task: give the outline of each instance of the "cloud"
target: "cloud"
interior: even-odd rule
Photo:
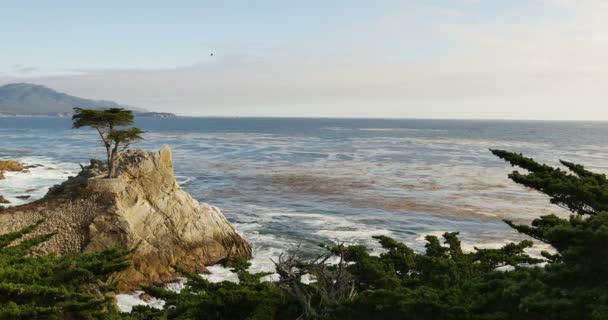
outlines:
[[[40,71],[40,68],[32,66],[26,66],[19,64],[14,64],[11,69],[11,73],[18,75],[24,75],[32,73],[36,73]]]

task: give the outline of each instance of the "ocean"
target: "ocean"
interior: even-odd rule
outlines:
[[[506,176],[514,169],[489,153],[490,147],[523,153],[545,163],[557,165],[560,159],[576,162],[598,172],[608,172],[608,127],[602,122],[352,119],[259,118],[179,118],[171,119],[139,118],[136,124],[147,132],[137,148],[157,150],[164,144],[170,145],[173,151],[175,173],[181,186],[198,200],[218,206],[241,233],[252,243],[254,250],[252,271],[270,271],[274,264],[269,260],[300,245],[304,255],[319,252],[318,243],[365,244],[377,250],[373,235],[386,235],[402,241],[421,251],[424,247],[424,235],[459,231],[465,248],[494,247],[524,238],[501,221],[507,219],[525,223],[541,215],[553,213],[563,215],[568,213],[550,204],[547,197],[511,182]],[[43,196],[49,187],[62,181],[79,170],[79,163],[86,164],[92,158],[103,158],[104,151],[95,132],[87,129],[72,129],[69,118],[0,118],[0,158],[45,165],[25,173],[7,173],[7,179],[0,181],[0,193],[14,204],[32,201]],[[32,195],[27,201],[15,197],[24,194]]]

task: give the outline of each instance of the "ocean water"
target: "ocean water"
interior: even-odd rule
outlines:
[[[301,244],[305,255],[318,252],[317,243],[361,243],[377,248],[372,235],[387,235],[405,242],[417,249],[424,248],[424,235],[460,231],[465,248],[496,246],[523,238],[503,223],[503,218],[525,223],[538,216],[551,213],[568,214],[551,204],[545,196],[511,182],[506,175],[514,169],[489,153],[489,147],[521,152],[545,163],[557,165],[559,159],[577,162],[597,171],[608,172],[608,126],[602,122],[487,121],[439,120],[325,119],[234,118],[188,118],[164,119],[142,118],[136,124],[146,131],[145,139],[136,147],[155,150],[168,143],[173,150],[175,173],[182,187],[197,199],[220,207],[227,217],[254,246],[253,271],[271,271],[273,266],[270,259]],[[73,174],[91,158],[102,158],[104,153],[94,130],[71,129],[69,119],[53,118],[0,118],[0,157],[45,165],[25,173],[10,173],[0,184],[0,193],[15,204],[31,201],[44,195],[47,188]],[[28,201],[14,198],[24,194],[33,195]],[[223,271],[216,268],[214,273],[221,277]]]

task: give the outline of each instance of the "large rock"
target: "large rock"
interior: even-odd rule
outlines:
[[[188,193],[181,190],[174,177],[170,147],[165,146],[159,152],[127,151],[119,161],[116,178],[104,179],[104,164],[95,160],[77,176],[51,189],[43,199],[24,205],[10,208],[0,215],[0,232],[14,231],[42,218],[46,221],[37,229],[36,234],[52,232],[58,233],[50,240],[37,249],[44,253],[49,252],[64,253],[98,251],[120,244],[136,249],[132,255],[132,266],[127,270],[115,276],[119,290],[130,290],[146,284],[172,281],[177,277],[171,265],[178,265],[195,272],[206,272],[205,266],[236,256],[251,257],[251,247],[235,230],[217,207],[195,201]]]
[[[21,171],[25,169],[23,165],[20,163],[16,161],[12,160],[0,160],[0,171]]]

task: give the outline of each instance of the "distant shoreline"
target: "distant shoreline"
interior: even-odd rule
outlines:
[[[53,114],[49,115],[39,114],[6,114],[0,113],[0,118],[70,118],[73,114]],[[162,112],[143,112],[139,113],[135,113],[136,117],[157,118],[178,118],[183,117],[172,113]]]
[[[512,122],[527,122],[550,123],[608,123],[608,120],[578,119],[573,120],[557,119],[524,119],[476,118],[435,118],[397,117],[393,118],[377,117],[314,117],[308,116],[304,117],[292,116],[234,116],[202,115],[198,116],[190,115],[179,115],[171,113],[161,112],[146,112],[137,114],[136,117],[143,118],[174,119],[228,119],[277,120],[341,120],[354,121],[371,120],[392,121],[396,122],[405,121],[429,121],[452,122],[501,122],[505,123]],[[72,114],[60,115],[39,115],[17,114],[4,114],[0,113],[0,118],[70,118]]]
[[[296,120],[300,119],[305,120],[355,120],[371,120],[402,121],[412,120],[413,121],[446,121],[480,122],[555,122],[562,123],[566,122],[579,123],[592,122],[597,123],[608,122],[608,120],[600,120],[578,119],[573,120],[557,119],[519,119],[481,118],[428,118],[406,117],[394,117],[390,118],[382,117],[327,117],[320,116],[318,117],[306,116],[230,116],[208,115],[180,115],[175,118],[189,118],[194,119],[199,118],[216,119],[270,119],[279,120],[283,119],[288,120]]]

